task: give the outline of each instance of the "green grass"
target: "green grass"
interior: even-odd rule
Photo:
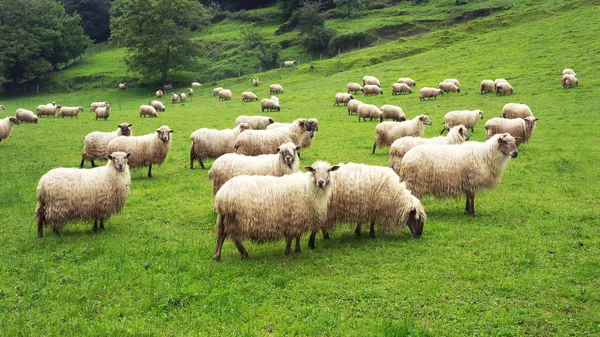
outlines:
[[[238,114],[261,114],[257,103],[219,102],[208,93],[213,89],[206,85],[189,103],[172,105],[158,119],[138,118],[137,107],[153,98],[153,90],[100,90],[63,94],[31,96],[2,100],[5,116],[22,106],[33,110],[37,104],[55,101],[65,105],[85,105],[98,100],[109,100],[115,109],[108,122],[94,120],[88,111],[76,119],[42,119],[39,124],[16,125],[12,137],[0,143],[0,218],[0,306],[2,335],[196,335],[251,336],[276,335],[345,336],[555,336],[600,334],[600,233],[598,168],[600,154],[595,119],[600,81],[597,77],[600,45],[599,6],[581,6],[559,12],[536,11],[516,18],[501,17],[491,25],[475,22],[441,33],[416,37],[410,42],[392,42],[317,63],[315,71],[308,71],[308,65],[261,74],[261,87],[252,89],[249,76],[220,81],[238,96],[244,90],[254,90],[262,98],[268,96],[268,84],[278,82],[287,90],[280,98],[283,111],[269,114],[279,122],[301,117],[317,117],[321,126],[312,148],[303,152],[302,166],[320,159],[335,163],[348,161],[387,166],[387,149],[370,156],[375,122],[360,123],[342,107],[332,107],[334,94],[369,73],[381,79],[386,95],[361,98],[362,102],[399,104],[410,117],[426,112],[435,123],[424,132],[428,138],[439,134],[444,113],[458,109],[482,109],[486,120],[500,115],[501,107],[508,102],[527,103],[541,120],[530,143],[521,146],[519,156],[509,163],[503,179],[494,190],[482,192],[476,197],[477,218],[463,215],[464,200],[422,198],[428,217],[422,238],[412,239],[408,230],[377,234],[377,238],[355,237],[351,226],[340,226],[326,242],[318,235],[316,250],[307,249],[304,237],[302,253],[285,258],[283,241],[259,245],[248,242],[249,261],[241,261],[232,241],[226,241],[221,264],[212,260],[215,245],[213,200],[206,170],[189,170],[189,136],[196,128],[229,128]],[[54,167],[77,167],[85,134],[95,130],[110,131],[123,121],[132,122],[135,135],[148,134],[162,124],[175,129],[173,146],[165,164],[153,170],[154,179],[146,178],[146,169],[132,170],[131,193],[122,213],[109,219],[104,232],[92,234],[90,221],[67,225],[59,237],[46,230],[44,239],[37,239],[34,220],[35,190],[40,177]],[[461,81],[461,93],[445,95],[436,100],[419,102],[418,95],[390,96],[391,84],[401,75],[417,80],[417,88],[437,85],[443,78],[456,77]],[[481,79],[507,78],[516,90],[513,96],[480,95],[477,88]],[[580,87],[567,90],[560,88],[560,71],[569,66],[579,74]],[[407,57],[382,59],[396,49],[415,52]],[[483,122],[476,127],[473,140],[484,140]],[[365,67],[371,57],[382,63]]]

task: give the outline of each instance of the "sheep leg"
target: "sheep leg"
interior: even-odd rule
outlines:
[[[149,165],[148,176],[150,178],[152,178],[151,170],[152,166],[151,164]]]
[[[82,159],[80,164],[80,168],[83,168],[85,159],[82,155]]]
[[[372,150],[372,154],[374,154],[376,149],[376,142],[374,142],[373,149]]]
[[[286,242],[285,255],[288,256],[290,255],[291,245],[292,239],[294,238],[290,237],[286,237]]]
[[[236,247],[241,255],[241,259],[243,260],[248,258],[248,254],[241,242],[240,242],[236,240],[235,239],[234,243]]]
[[[200,164],[202,169],[205,169],[205,167],[203,163],[202,159],[198,159],[198,160]]]
[[[41,238],[43,237],[43,227],[44,221],[45,219],[43,206],[39,208],[36,215],[37,215],[38,233],[38,237]]]
[[[374,228],[375,220],[372,220],[370,224],[370,232],[369,234],[370,238],[375,238],[375,233]]]
[[[471,128],[472,133],[474,133],[474,128]]]
[[[215,252],[215,256],[214,257],[217,262],[219,262],[221,258],[221,251],[223,243],[227,235],[227,234],[224,229],[224,222],[225,218],[223,215],[219,216],[217,224],[218,224],[218,234]]]
[[[100,224],[99,228],[102,230],[104,230],[104,219],[101,218],[100,220]]]
[[[92,232],[97,232],[98,230],[98,218],[95,218],[94,220],[94,224],[92,230],[94,231]]]
[[[330,238],[330,236],[327,230],[326,229],[322,229],[323,239],[325,240],[329,240]]]
[[[295,253],[299,253],[301,252],[300,243],[300,235],[298,235],[297,237],[296,235],[296,240]]]
[[[59,230],[57,228],[53,227],[53,233],[54,233],[59,236],[60,236]]]
[[[96,167],[96,166],[93,160],[91,160],[92,167]]]
[[[315,239],[317,231],[315,230],[314,229],[311,233],[308,243],[308,247],[312,249],[315,249]]]
[[[361,236],[361,223],[357,223],[357,225],[355,231],[356,236]]]
[[[466,193],[467,200],[466,209],[467,213],[468,213],[472,216],[476,216],[476,215],[474,207],[474,194],[468,193]]]

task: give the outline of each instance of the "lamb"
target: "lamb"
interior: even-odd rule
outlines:
[[[110,141],[108,148],[109,153],[120,151],[132,154],[129,160],[129,166],[133,168],[149,166],[148,177],[152,178],[151,168],[153,164],[161,165],[164,161],[170,149],[172,140],[171,133],[175,131],[166,126],[162,126],[153,133],[142,136],[133,136],[129,137],[119,136]]]
[[[258,99],[257,95],[252,92],[248,92],[246,91],[242,93],[242,102],[254,101],[258,101]]]
[[[78,116],[79,112],[83,112],[84,108],[80,106],[78,107],[61,107],[58,112],[60,117],[65,118],[63,117],[67,116],[78,118]]]
[[[503,106],[502,113],[502,117],[510,119],[519,118],[525,118],[533,115],[532,111],[526,104],[514,103],[508,103]]]
[[[460,82],[456,79],[446,79],[441,82],[447,82],[454,83],[452,84],[456,85],[456,87],[460,88]]]
[[[562,76],[562,84],[563,88],[569,88],[576,87],[578,84],[578,80],[575,74],[566,74]]]
[[[412,93],[412,90],[408,84],[404,83],[394,83],[392,87],[392,95],[402,94],[406,93],[408,94]]]
[[[38,123],[38,118],[32,111],[24,109],[17,109],[15,115],[15,116],[19,121],[23,122],[27,122]]]
[[[179,95],[179,99],[181,102],[185,102],[186,98],[186,94],[184,93],[180,93]]]
[[[285,253],[289,256],[292,239],[296,238],[295,252],[301,252],[299,242],[301,234],[309,230],[322,227],[327,217],[327,210],[332,192],[332,183],[331,172],[336,171],[340,166],[332,166],[326,162],[317,161],[311,166],[304,167],[309,172],[286,175],[281,177],[263,176],[241,176],[235,177],[224,184],[215,196],[216,226],[217,240],[215,252],[215,260],[220,262],[222,245],[226,237],[230,235],[243,259],[247,258],[248,254],[241,242],[250,238],[259,242],[286,237],[286,246]]]
[[[399,106],[391,105],[386,104],[386,105],[381,106],[380,110],[382,111],[382,119],[391,119],[394,121],[404,121],[406,120],[406,116],[402,109]]]
[[[257,77],[254,77],[252,80],[252,85],[255,87],[259,86],[260,81],[259,80]]]
[[[213,187],[213,195],[215,195],[224,183],[236,176],[245,175],[256,175],[281,176],[297,172],[299,168],[299,160],[297,152],[301,149],[291,142],[281,144],[276,150],[278,154],[267,154],[256,156],[247,156],[234,153],[224,154],[216,159],[208,173],[208,178],[212,181]]]
[[[493,118],[487,121],[485,125],[486,133],[486,140],[492,137],[493,135],[503,133],[508,133],[515,138],[517,147],[522,143],[526,143],[531,137],[536,126],[536,121],[539,119],[532,116],[523,118],[508,119],[502,118]]]
[[[380,81],[374,76],[364,76],[363,79],[363,86],[368,85],[374,85],[380,87]]]
[[[105,120],[106,121],[110,115],[110,111],[111,107],[108,103],[105,107],[100,107],[95,110],[95,118],[96,120],[104,118]]]
[[[355,230],[356,235],[361,235],[361,223],[370,223],[370,236],[375,237],[374,227],[376,223],[381,228],[389,229],[401,229],[408,225],[413,237],[419,237],[422,233],[423,227],[426,220],[426,214],[420,201],[407,189],[405,184],[400,182],[400,178],[390,169],[386,167],[365,165],[361,164],[350,163],[343,165],[339,163],[340,169],[332,175],[333,187],[331,201],[328,208],[327,220],[322,228],[325,238],[329,238],[326,230],[331,229],[336,223],[342,221],[346,222],[351,221],[358,223]],[[317,231],[314,227],[307,246],[314,249],[315,237]]]
[[[365,122],[367,117],[369,117],[371,122],[374,118],[378,118],[381,123],[383,120],[383,115],[381,110],[377,106],[370,104],[361,104],[358,109],[357,115],[358,117],[359,122],[361,121],[361,117]]]
[[[245,123],[241,123],[233,129],[218,130],[203,128],[197,130],[192,133],[190,139],[192,142],[190,149],[190,169],[193,169],[193,164],[195,160],[198,160],[202,168],[205,169],[203,161],[208,158],[216,158],[227,153],[231,153],[235,151],[234,145],[237,137],[245,131],[251,129],[249,124]]]
[[[192,88],[188,88],[187,91],[188,96],[190,96],[190,97],[194,95],[194,92]]]
[[[501,82],[496,85],[496,95],[505,95],[508,93],[513,94],[513,87],[507,82]]]
[[[450,82],[444,81],[439,84],[439,89],[441,89],[444,93],[451,92],[455,92],[460,93],[460,88],[457,86],[452,82]]]
[[[362,92],[363,88],[360,84],[356,83],[348,83],[347,86],[347,92],[349,95],[351,91],[352,92],[355,94],[358,92]]]
[[[192,88],[200,87],[203,85],[199,83],[200,82],[195,81],[191,83]]]
[[[275,153],[275,149],[281,144],[291,141],[298,146],[301,146],[306,137],[310,137],[314,133],[313,124],[306,119],[298,119],[293,122],[291,126],[278,128],[269,130],[253,130],[247,131],[239,135],[235,141],[234,147],[236,153],[254,156],[262,154],[271,154]]]
[[[126,89],[126,84],[123,82],[119,84],[118,87],[118,88],[122,90]]]
[[[273,118],[266,116],[238,116],[235,121],[235,125],[237,126],[243,123],[247,123],[251,129],[256,130],[266,130],[268,126],[274,122]]]
[[[420,89],[420,101],[424,101],[426,97],[428,100],[433,97],[433,98],[437,99],[438,95],[443,95],[444,91],[441,89],[434,88],[428,87],[424,87]]]
[[[54,233],[59,234],[59,230],[68,222],[76,220],[83,220],[94,219],[93,231],[97,232],[99,223],[99,228],[104,230],[104,221],[109,219],[111,215],[121,211],[127,199],[129,193],[131,181],[128,162],[131,153],[114,152],[107,156],[108,162],[106,166],[90,169],[60,168],[52,169],[41,177],[37,189],[37,206],[35,211],[38,228],[38,237],[42,239],[44,225],[52,227]]]
[[[368,84],[363,87],[363,92],[365,96],[372,95],[384,94],[383,90],[378,86],[376,85],[370,85]]]
[[[400,122],[383,122],[377,125],[375,131],[375,140],[372,151],[374,155],[376,148],[381,147],[389,146],[398,138],[409,136],[422,137],[424,132],[424,125],[431,125],[432,123],[427,115],[422,114],[415,117],[411,120]]]
[[[483,80],[480,85],[480,92],[481,94],[493,92],[495,90],[494,86],[494,82],[491,80]]]
[[[178,102],[180,97],[179,96],[178,94],[174,93],[171,95],[172,103],[176,103]]]
[[[151,106],[158,112],[162,112],[166,111],[166,107],[162,102],[155,100],[154,99],[151,103]]]
[[[426,194],[432,194],[439,198],[450,197],[458,197],[463,193],[467,196],[465,211],[475,217],[474,199],[476,194],[480,189],[491,188],[499,181],[510,157],[517,158],[518,152],[514,137],[507,133],[495,135],[485,142],[468,142],[456,145],[442,145],[430,144],[418,146],[407,152],[402,161],[400,174],[407,187],[418,198]]]
[[[280,94],[284,92],[283,87],[279,84],[273,84],[269,86],[270,94]]]
[[[12,131],[13,125],[19,125],[20,121],[14,116],[10,116],[0,120],[0,142],[5,139],[6,139],[11,135]]]
[[[399,78],[397,82],[398,83],[404,83],[408,85],[409,86],[415,87],[416,86],[416,82],[410,78]]]
[[[105,101],[103,102],[92,102],[90,105],[90,112],[95,112],[95,110],[99,107],[105,107],[109,103]]]
[[[221,91],[224,90],[222,87],[216,87],[218,88],[214,88],[213,91],[213,97],[216,96],[218,96]]]
[[[402,159],[409,150],[417,146],[425,144],[460,144],[469,140],[468,129],[463,125],[458,125],[451,128],[446,136],[440,136],[432,138],[425,138],[408,136],[400,138],[394,141],[390,147],[390,154],[389,152],[390,160],[389,165],[395,172],[399,174],[402,161]]]
[[[39,105],[36,109],[37,115],[40,116],[50,116],[55,117],[57,112],[58,112],[61,107],[60,105]]]
[[[128,137],[133,135],[131,128],[132,124],[125,123],[121,123],[118,127],[116,131],[110,132],[103,132],[97,131],[89,133],[84,140],[84,147],[82,153],[82,159],[80,164],[80,168],[83,168],[85,160],[90,160],[93,168],[95,166],[94,160],[104,159],[111,153],[108,153],[107,148],[111,140],[119,136],[123,136]]]
[[[222,100],[229,100],[231,99],[233,95],[231,91],[232,90],[226,89],[219,91],[219,101]]]
[[[337,93],[335,96],[335,103],[332,105],[338,105],[338,107],[340,103],[347,105],[350,100],[354,99],[354,97],[352,94],[346,93]]]
[[[292,67],[296,65],[297,65],[297,61],[293,60],[295,61],[284,61],[283,66],[286,67]]]
[[[139,113],[141,118],[143,115],[144,119],[146,116],[154,117],[158,117],[156,110],[153,106],[149,105],[142,105],[141,104]]]
[[[347,105],[348,109],[348,115],[351,115],[351,113],[358,113],[358,110],[361,104],[364,104],[360,101],[355,99],[353,99],[349,101]]]
[[[264,112],[265,110],[270,111],[280,111],[280,108],[279,101],[276,96],[272,96],[270,100],[266,98],[261,100],[261,111]]]
[[[577,77],[576,73],[572,70],[574,69],[567,68],[562,71],[562,75],[571,74],[575,75],[575,77]]]
[[[157,92],[156,90],[156,97],[158,98],[162,98],[163,94],[163,91],[162,90],[158,90]]]
[[[441,130],[440,135],[444,133],[444,131],[449,131],[453,127],[459,125],[464,125],[467,129],[471,129],[472,132],[474,132],[474,127],[479,119],[483,119],[483,114],[482,110],[476,109],[478,110],[465,110],[451,111],[445,114],[444,119],[444,128]]]

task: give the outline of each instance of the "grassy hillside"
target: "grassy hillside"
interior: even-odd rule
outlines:
[[[2,335],[187,335],[434,336],[534,336],[596,335],[600,333],[600,221],[598,217],[598,132],[593,121],[600,81],[597,77],[600,45],[600,7],[585,2],[556,11],[538,10],[471,24],[380,45],[317,63],[312,73],[307,65],[260,74],[261,87],[251,88],[250,75],[218,82],[234,91],[235,100],[218,102],[207,85],[185,104],[171,104],[158,119],[139,118],[137,108],[152,99],[154,90],[130,89],[19,97],[0,101],[7,109],[0,114],[3,118],[20,106],[32,109],[38,104],[55,101],[65,105],[87,105],[90,101],[108,100],[115,109],[109,121],[95,121],[87,111],[77,119],[42,119],[39,124],[18,125],[9,139],[0,143],[0,218],[0,306]],[[376,229],[377,238],[355,237],[352,225],[338,227],[327,242],[319,234],[315,251],[307,248],[304,236],[301,253],[285,258],[282,241],[260,245],[246,243],[250,259],[242,262],[232,242],[226,240],[221,264],[212,260],[215,245],[213,200],[206,170],[189,169],[189,134],[200,127],[229,128],[238,114],[261,114],[258,103],[241,103],[238,97],[243,90],[253,90],[262,98],[268,96],[268,84],[279,82],[287,91],[280,96],[282,111],[268,114],[279,122],[301,117],[317,117],[321,126],[312,147],[303,152],[302,166],[321,159],[334,163],[350,161],[385,166],[388,162],[387,148],[370,154],[376,122],[358,122],[356,116],[348,117],[345,107],[332,107],[334,94],[368,73],[380,79],[386,95],[360,98],[364,103],[401,105],[409,118],[425,112],[435,123],[424,131],[427,138],[439,134],[444,113],[458,109],[482,109],[486,120],[500,115],[501,107],[508,102],[528,103],[540,121],[531,142],[520,147],[518,157],[511,160],[499,186],[476,196],[477,218],[463,215],[464,200],[422,199],[428,218],[422,238],[412,239],[407,229],[385,233]],[[163,124],[175,130],[172,150],[163,166],[153,169],[154,178],[148,180],[145,169],[132,170],[131,192],[123,212],[108,220],[105,231],[93,235],[89,221],[67,225],[58,237],[46,229],[44,239],[37,239],[33,215],[36,203],[35,190],[40,177],[54,167],[77,167],[85,134],[95,130],[110,131],[123,121],[132,122],[135,135],[148,134]],[[443,78],[456,77],[461,81],[461,94],[447,94],[434,101],[419,102],[418,94],[391,97],[391,84],[404,75],[414,78],[418,88],[437,85]],[[478,86],[481,79],[504,77],[516,88],[514,96],[479,95]],[[567,90],[560,87],[560,71],[569,66],[577,71],[581,86]],[[485,138],[482,120],[471,137],[478,142]]]

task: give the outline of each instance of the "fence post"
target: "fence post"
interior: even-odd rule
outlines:
[[[26,93],[26,89],[27,85],[25,82],[24,87],[23,95],[27,94]]]
[[[52,93],[52,86],[53,85],[49,84],[49,93]]]
[[[338,47],[338,56],[341,55],[341,49],[342,48]]]
[[[36,94],[39,94],[39,83],[37,83],[36,92]]]
[[[101,83],[101,90],[103,90],[104,78],[103,76]]]

